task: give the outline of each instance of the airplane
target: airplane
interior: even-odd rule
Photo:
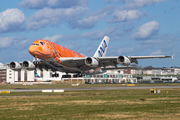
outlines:
[[[108,36],[105,36],[96,51],[93,57],[88,57],[69,49],[57,44],[50,41],[41,39],[34,41],[30,47],[29,48],[29,53],[36,59],[32,61],[16,62],[10,62],[9,66],[10,66],[11,69],[16,70],[24,69],[31,70],[36,70],[36,68],[48,70],[50,69],[50,70],[55,73],[51,77],[56,77],[60,76],[55,72],[57,71],[64,72],[67,74],[62,76],[64,78],[68,78],[72,77],[68,73],[74,73],[73,77],[81,77],[85,75],[99,74],[102,73],[106,72],[107,70],[118,69],[124,69],[133,68],[128,66],[132,63],[134,63],[138,64],[138,63],[137,59],[141,59],[160,58],[171,58],[172,56],[163,55],[157,56],[126,56],[122,55],[118,56],[106,56],[107,48],[108,48],[109,38]],[[123,66],[118,66],[121,65]]]

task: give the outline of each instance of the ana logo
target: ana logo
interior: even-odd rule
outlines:
[[[98,51],[98,56],[101,57],[103,56],[103,52],[104,53],[107,46],[106,41],[104,40],[101,46]]]

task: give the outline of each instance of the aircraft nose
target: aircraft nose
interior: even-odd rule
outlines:
[[[29,48],[29,53],[34,56],[35,46],[33,45],[32,44]]]

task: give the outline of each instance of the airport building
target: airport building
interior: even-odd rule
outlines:
[[[120,69],[118,70],[109,70],[106,72],[102,74],[87,75],[81,78],[82,79],[83,79],[85,83],[95,84],[100,83],[119,83],[137,83],[137,78],[133,78],[130,72],[132,71],[129,68],[128,70]],[[11,69],[6,65],[3,65],[1,62],[0,65],[0,83],[12,83],[10,84],[21,82],[37,82],[38,80],[35,76],[34,70],[28,70],[22,69],[18,71],[15,71]],[[49,71],[44,70],[42,71],[38,69],[37,68],[37,73],[42,79],[43,80],[48,80],[46,79],[53,80],[52,73],[49,69]],[[55,79],[60,81],[63,80],[67,80],[66,78],[62,78],[63,75],[65,75],[65,73],[59,72],[56,73],[60,75]]]
[[[163,82],[174,82],[178,81],[178,78],[176,77],[164,77],[162,76],[169,75],[179,75],[180,73],[180,69],[178,68],[168,68],[164,69],[142,70],[126,69],[108,70],[107,72],[100,74],[87,75],[78,79],[83,81],[87,84],[112,84],[131,83],[140,83],[144,82],[144,83]],[[16,84],[22,82],[37,82],[40,80],[39,79],[35,77],[35,75],[34,70],[30,70],[22,69],[18,71],[15,71],[11,69],[6,65],[3,65],[1,62],[0,65],[0,83],[7,83]],[[53,78],[52,75],[53,73],[49,70],[47,71],[43,69],[42,71],[38,69],[37,70],[37,74],[40,76],[41,80],[47,81],[48,80],[52,80],[56,79],[56,81],[62,81],[67,80],[65,81],[72,80],[78,80],[74,78],[66,79],[68,78],[62,78],[63,75],[65,75],[65,73],[59,72],[56,73],[60,75],[56,78]],[[152,75],[150,76],[136,77],[135,75]],[[161,75],[159,78],[158,75]]]
[[[37,80],[35,79],[34,70],[27,70],[23,69],[16,71],[11,69],[6,65],[2,65],[4,64],[0,63],[0,82],[3,83],[9,83],[13,84],[11,83],[22,82],[36,82]],[[52,74],[50,71],[45,71],[47,70],[40,71],[42,70],[37,69],[37,73],[40,77],[45,78],[51,78]],[[60,77],[61,77],[63,73],[59,72],[56,73],[60,73],[58,74],[60,75],[59,78],[60,81],[61,79]]]
[[[165,68],[159,69],[161,68],[157,68],[153,69],[144,69],[146,70],[142,69],[131,69],[131,74],[134,75],[180,75],[180,68]]]
[[[137,83],[179,83],[180,82],[177,77],[169,76],[145,76],[141,77],[136,77],[137,79]]]
[[[120,69],[116,70],[109,70],[105,73],[101,74],[87,75],[86,75],[84,79],[85,83],[90,84],[102,84],[106,83],[107,84],[113,84],[111,83],[115,84],[118,83],[116,84],[127,83],[137,83],[137,78],[133,78],[131,74],[127,74],[126,71],[131,71],[129,70]]]
[[[0,82],[6,81],[6,76],[7,70],[6,72],[6,67],[4,67],[4,66],[1,62],[0,64]]]

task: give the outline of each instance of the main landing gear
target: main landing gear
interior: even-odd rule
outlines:
[[[85,74],[81,73],[79,74],[73,75],[74,78],[81,77],[85,76]]]
[[[84,74],[77,74],[72,76],[74,77],[72,78],[82,77],[86,75]],[[71,78],[71,75],[65,74],[67,75],[62,75],[62,78]]]
[[[53,76],[51,77],[59,77],[59,74],[55,73],[51,75]]]
[[[71,78],[71,75],[67,75],[69,74],[65,75],[62,75],[62,78]]]

